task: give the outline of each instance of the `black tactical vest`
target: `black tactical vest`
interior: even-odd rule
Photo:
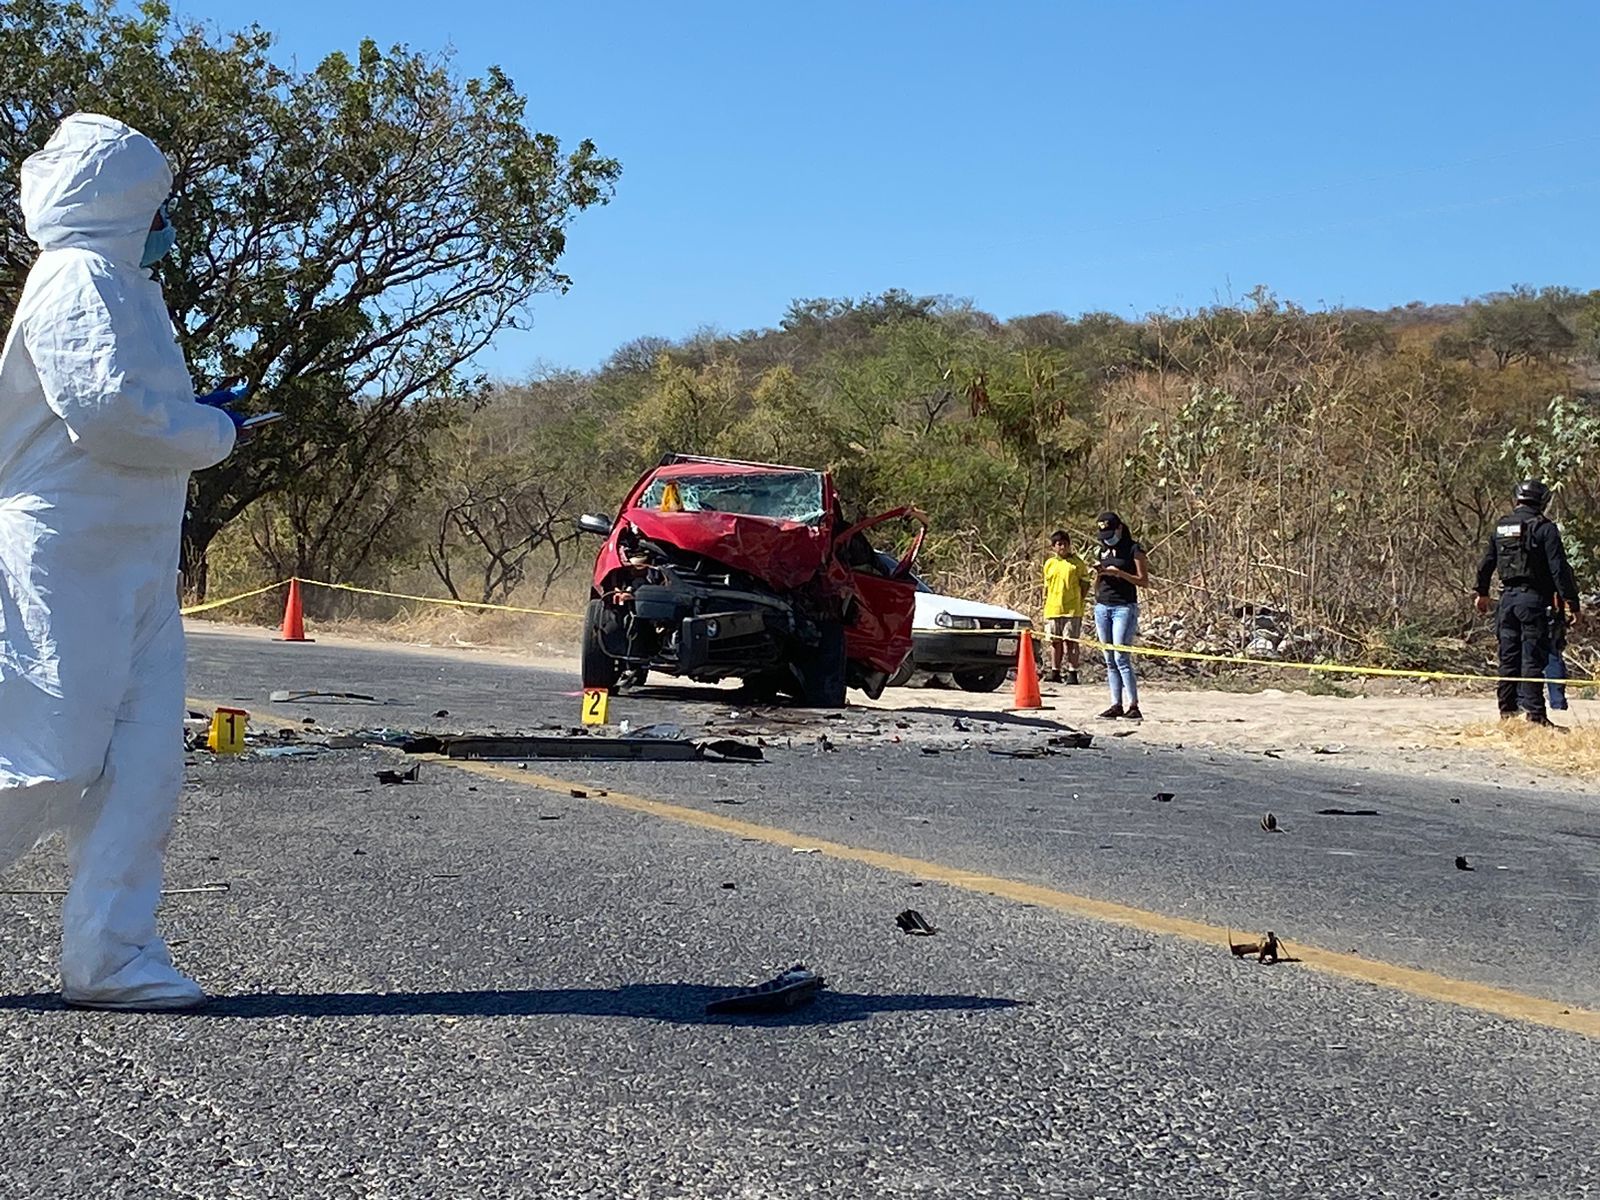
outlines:
[[[1513,513],[1500,519],[1496,526],[1494,540],[1496,551],[1496,569],[1503,586],[1526,585],[1533,580],[1533,556],[1536,552],[1531,545],[1533,533],[1546,518],[1537,515],[1527,520],[1521,520]]]

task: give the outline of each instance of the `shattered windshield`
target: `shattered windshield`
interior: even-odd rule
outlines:
[[[640,496],[636,507],[664,511],[718,511],[816,525],[823,519],[823,478],[820,473],[809,471],[728,474],[682,475],[655,478]]]

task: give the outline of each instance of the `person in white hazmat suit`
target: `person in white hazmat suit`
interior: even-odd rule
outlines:
[[[0,869],[57,830],[65,833],[72,878],[63,909],[62,994],[66,1003],[88,1007],[179,1010],[204,1001],[202,989],[176,969],[155,924],[165,851],[183,778],[184,644],[177,599],[178,547],[190,473],[224,460],[235,446],[237,416],[198,401],[159,286],[147,269],[173,245],[164,209],[173,178],[163,155],[147,137],[104,115],[74,114],[22,165],[21,200],[28,235],[39,247],[0,359]]]

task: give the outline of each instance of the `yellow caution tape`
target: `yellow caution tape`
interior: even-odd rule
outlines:
[[[1124,646],[1085,637],[1073,638],[1036,632],[1034,640],[1074,642],[1089,649],[1120,651],[1135,655],[1260,668],[1435,681],[1539,683],[1575,688],[1600,688],[1600,679],[1568,679],[1564,680],[1394,668],[1255,659],[1240,655],[1219,655],[1146,646]],[[485,610],[581,620],[581,613],[422,596],[301,578],[303,585],[440,606]],[[220,608],[286,586],[291,580],[283,580],[238,595],[181,609],[185,616]],[[1020,635],[1020,630],[981,629],[977,630],[940,629],[942,635],[986,636],[990,638]]]
[[[187,616],[223,607],[264,594],[287,585],[288,580],[282,580],[247,592],[221,599],[181,608],[180,613]]]
[[[1102,642],[1092,638],[1054,637],[1045,633],[1039,640],[1075,641],[1086,648],[1126,652],[1132,654],[1192,661],[1304,671],[1311,673],[1332,673],[1435,681],[1549,683],[1564,687],[1587,688],[1600,687],[1600,679],[1575,679],[1551,680],[1541,677],[1494,676],[1466,673],[1288,661],[1255,659],[1238,655],[1217,655],[1144,646],[1131,646]]]
[[[399,599],[435,605],[575,619],[581,619],[582,614],[570,612],[538,609],[509,605],[435,598],[365,588],[349,585],[301,578],[298,582],[308,586],[314,586],[360,594]]]

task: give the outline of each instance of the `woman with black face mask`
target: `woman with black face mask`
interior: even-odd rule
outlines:
[[[1096,576],[1094,615],[1097,640],[1108,646],[1132,647],[1138,631],[1138,588],[1149,583],[1145,553],[1115,512],[1104,512],[1098,519],[1099,558],[1093,565]],[[1141,719],[1132,655],[1127,649],[1103,650],[1112,705],[1100,715],[1107,719],[1122,718]]]

